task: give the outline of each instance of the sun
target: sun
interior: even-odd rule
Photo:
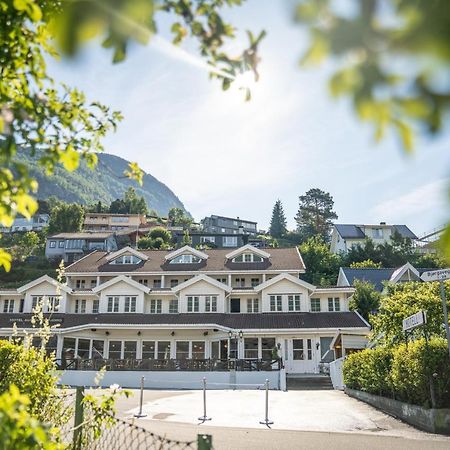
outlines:
[[[233,81],[233,85],[237,88],[240,89],[244,88],[244,89],[248,88],[251,89],[255,87],[257,82],[255,78],[255,75],[253,71],[246,71],[244,72],[239,74],[235,77]]]

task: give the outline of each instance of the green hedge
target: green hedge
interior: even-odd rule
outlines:
[[[21,394],[25,394],[29,399],[29,413],[41,420],[47,420],[57,405],[52,401],[56,382],[55,364],[52,358],[46,356],[44,352],[32,347],[26,348],[22,345],[0,340],[0,394],[8,391],[13,384],[19,389]]]
[[[347,387],[375,394],[426,407],[431,407],[430,378],[432,382],[435,396],[435,406],[439,408],[450,407],[450,360],[446,340],[441,338],[431,338],[427,347],[424,339],[417,340],[408,344],[401,344],[391,348],[383,347],[368,349],[349,355],[344,364],[343,370],[345,383]]]

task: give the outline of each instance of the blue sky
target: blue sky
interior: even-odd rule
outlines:
[[[290,3],[265,0],[250,0],[242,7],[226,12],[226,16],[241,31],[266,29],[268,34],[261,46],[260,81],[253,88],[253,101],[245,103],[239,89],[222,92],[218,83],[209,80],[207,72],[189,58],[158,39],[146,46],[133,45],[124,63],[112,66],[110,53],[96,45],[89,46],[75,61],[50,62],[50,71],[54,77],[84,90],[90,100],[97,99],[121,111],[125,117],[117,132],[108,136],[105,142],[106,151],[139,163],[142,168],[168,185],[179,197],[197,220],[210,213],[257,220],[260,228],[267,229],[274,202],[280,197],[284,205],[289,227],[294,228],[294,217],[298,208],[298,196],[315,186],[333,194],[340,223],[407,223],[418,235],[439,226],[448,218],[448,172],[450,167],[449,134],[418,140],[414,156],[405,155],[394,135],[375,146],[370,128],[358,122],[347,102],[331,99],[325,86],[331,66],[307,70],[299,68],[298,60],[307,42],[306,35],[293,23]],[[243,33],[239,33],[231,49],[244,43]],[[188,43],[184,48],[195,57],[195,48]]]

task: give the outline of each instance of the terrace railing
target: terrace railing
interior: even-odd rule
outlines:
[[[121,359],[103,359],[99,358],[91,359],[73,358],[75,359],[57,360],[58,369],[63,370],[92,370],[97,371],[104,367],[109,371],[228,371],[232,370],[241,371],[269,371],[280,370],[282,367],[282,359],[265,360],[261,359],[230,359],[226,360],[208,359],[137,359],[133,358]]]

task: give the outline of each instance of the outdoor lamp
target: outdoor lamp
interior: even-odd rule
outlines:
[[[240,331],[239,332],[239,338],[242,339],[243,338],[243,334],[242,330]]]
[[[111,332],[107,331],[104,333],[108,336],[111,334],[109,333]]]
[[[316,344],[316,350],[318,350],[320,346],[320,344],[318,341]]]
[[[228,332],[229,338],[232,338],[232,331],[230,331]]]

